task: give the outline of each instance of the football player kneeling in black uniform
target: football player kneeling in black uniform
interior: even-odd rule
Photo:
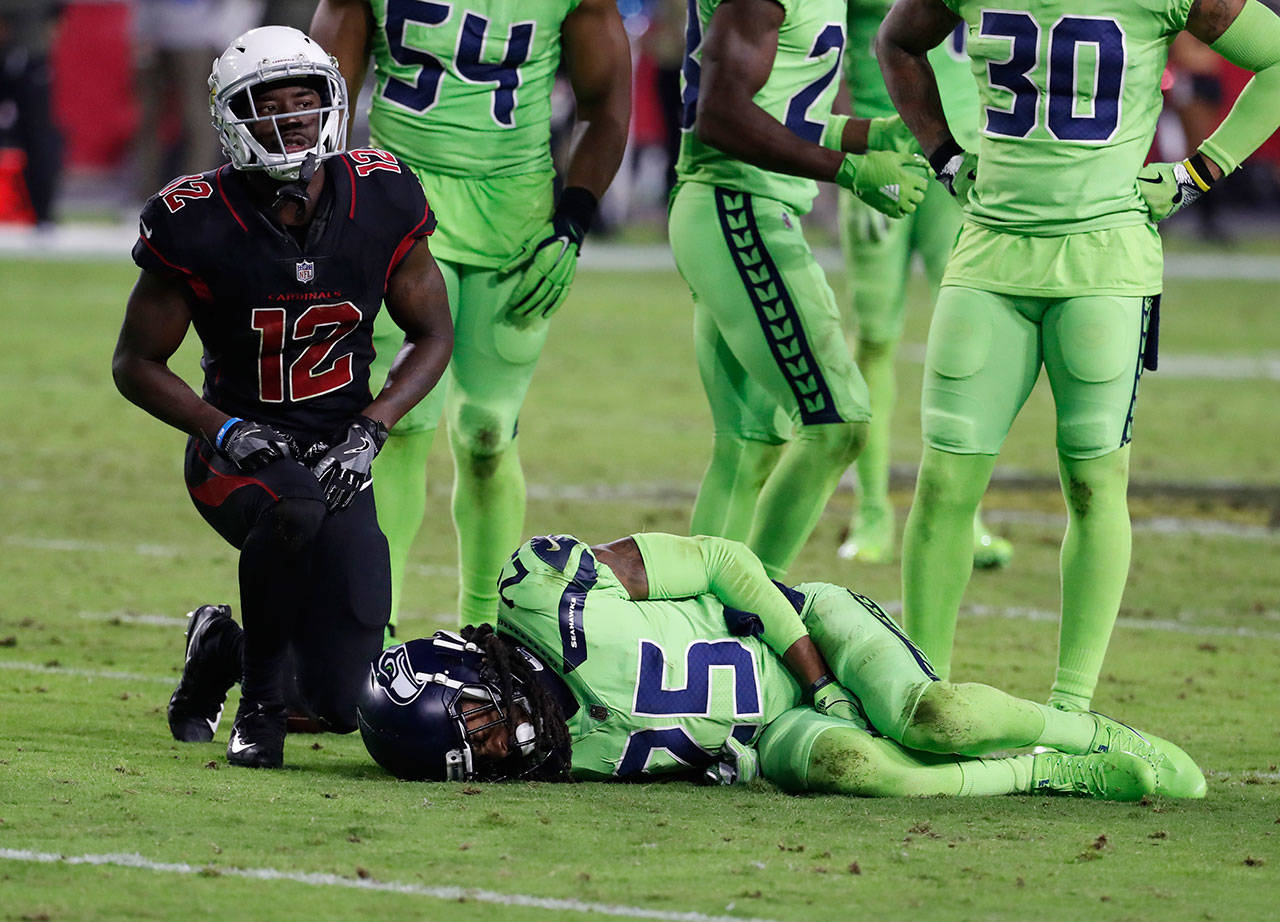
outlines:
[[[169,725],[176,740],[212,740],[228,689],[239,680],[243,690],[226,756],[233,765],[280,767],[288,712],[296,712],[337,733],[355,730],[355,696],[382,641],[390,603],[388,551],[375,514],[370,465],[392,426],[437,383],[450,358],[453,333],[444,282],[426,243],[436,221],[414,174],[384,150],[345,150],[348,90],[331,56],[298,30],[272,25],[242,34],[214,62],[210,82],[213,119],[230,163],[207,173],[176,178],[146,202],[132,256],[142,271],[130,296],[113,363],[114,379],[125,398],[188,435],[184,475],[193,504],[208,523],[239,551],[241,629],[225,606],[203,606],[190,615],[184,675],[168,706]],[[384,387],[373,397],[369,381],[374,317],[384,302],[406,337]],[[203,346],[203,393],[198,396],[167,364],[192,324]]]

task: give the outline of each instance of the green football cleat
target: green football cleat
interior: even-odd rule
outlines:
[[[1089,750],[1095,753],[1124,751],[1140,756],[1152,765],[1156,774],[1156,793],[1177,798],[1196,799],[1205,797],[1207,784],[1202,772],[1190,757],[1176,745],[1153,735],[1140,732],[1118,721],[1095,712],[1091,712],[1098,725]]]
[[[1091,796],[1099,799],[1126,802],[1136,801],[1156,790],[1156,772],[1147,760],[1127,752],[1117,751],[1075,755],[1053,752],[1035,755],[1032,767],[1031,792],[1036,793],[1059,793]]]
[[[837,548],[837,555],[840,559],[851,560],[855,559],[867,563],[887,563],[893,559],[894,550],[895,524],[893,510],[887,506],[863,506],[856,515],[847,540]]]
[[[978,569],[1001,569],[1009,565],[1013,556],[1013,546],[1009,540],[990,533],[981,518],[981,514],[976,514],[973,522],[974,540],[974,567]]]

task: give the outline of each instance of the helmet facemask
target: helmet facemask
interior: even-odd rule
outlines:
[[[235,41],[215,62],[209,81],[213,125],[218,131],[224,152],[237,170],[261,171],[281,182],[298,181],[304,163],[310,158],[316,163],[345,151],[348,111],[345,83],[333,59],[302,33],[285,27],[265,27],[250,31]],[[301,85],[315,90],[320,95],[320,105],[313,109],[259,116],[253,94],[268,84],[279,86]],[[316,142],[307,148],[286,152],[279,122],[300,117],[319,120]],[[251,126],[269,120],[274,136],[275,150],[270,150],[254,136]]]

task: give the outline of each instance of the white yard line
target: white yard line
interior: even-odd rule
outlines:
[[[119,611],[115,612],[97,612],[81,611],[78,616],[82,620],[128,624],[137,624],[168,627],[185,627],[188,621],[187,616],[176,616],[156,614],[137,614]]]
[[[48,675],[66,676],[82,678],[154,683],[173,685],[177,682],[177,676],[163,677],[137,674],[124,672],[49,665],[16,661],[0,661],[0,670],[20,671]]]
[[[30,863],[100,866],[145,870],[168,874],[195,875],[213,872],[220,876],[270,881],[286,881],[312,886],[394,893],[457,902],[472,902],[547,910],[553,912],[591,913],[618,917],[661,920],[665,922],[769,922],[763,919],[734,916],[718,916],[695,912],[668,911],[614,904],[504,893],[488,890],[375,880],[371,878],[353,878],[325,873],[291,871],[269,868],[243,868],[155,861],[136,854],[91,854],[72,856],[18,849],[0,848],[0,859]]]

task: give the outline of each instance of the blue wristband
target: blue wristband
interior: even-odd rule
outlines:
[[[220,449],[224,437],[227,432],[235,423],[243,421],[243,419],[238,417],[231,417],[221,427],[215,437],[214,442],[215,449]]]

